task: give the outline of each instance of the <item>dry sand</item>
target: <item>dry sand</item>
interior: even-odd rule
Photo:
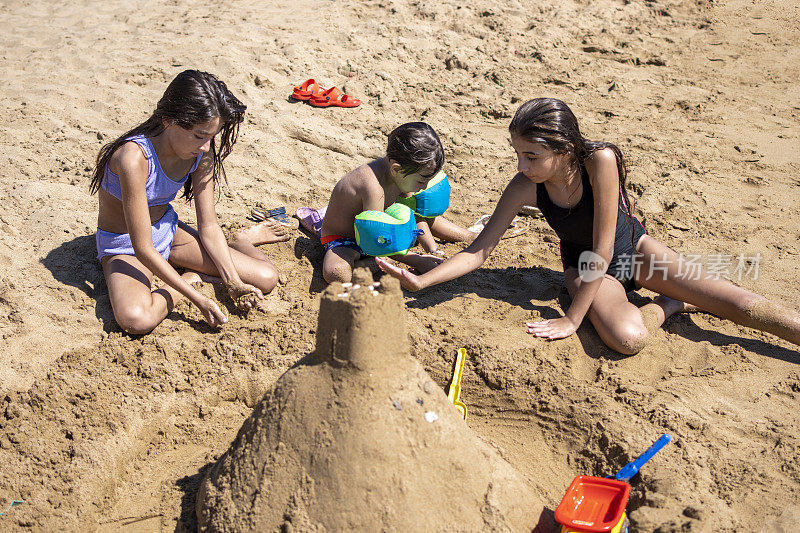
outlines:
[[[248,106],[248,116],[227,166],[230,181],[217,206],[223,224],[239,223],[252,205],[322,206],[338,176],[381,151],[387,132],[408,119],[425,119],[443,136],[454,193],[450,217],[465,226],[492,207],[516,167],[505,129],[516,106],[532,96],[555,96],[572,105],[588,138],[615,141],[629,158],[631,187],[650,234],[683,253],[761,255],[758,279],[746,276],[741,285],[798,310],[796,285],[800,269],[799,189],[800,9],[797,2],[568,0],[550,3],[431,0],[296,0],[288,7],[253,0],[208,4],[189,2],[79,2],[64,4],[8,1],[0,5],[0,108],[5,119],[0,127],[0,268],[0,506],[18,497],[26,501],[0,518],[0,529],[154,531],[193,528],[196,490],[208,467],[225,451],[252,408],[285,370],[313,350],[321,284],[319,246],[304,235],[264,248],[280,270],[282,283],[257,310],[244,317],[228,306],[232,321],[213,332],[185,302],[149,336],[131,338],[116,328],[94,249],[96,198],[87,195],[91,167],[100,145],[145,118],[170,79],[186,67],[216,72]],[[624,358],[606,349],[589,325],[567,340],[549,342],[526,336],[523,321],[556,315],[567,300],[554,235],[540,220],[526,235],[503,241],[481,271],[406,298],[411,352],[440,386],[446,384],[457,347],[468,348],[462,395],[471,412],[469,425],[540,489],[545,504],[554,508],[574,474],[610,474],[666,431],[676,439],[634,479],[630,518],[636,531],[705,531],[780,530],[779,517],[796,516],[800,490],[800,357],[790,343],[702,314],[673,317],[638,356]],[[287,101],[292,86],[312,76],[365,101],[356,110],[320,109]],[[194,222],[193,206],[174,202],[182,220]]]

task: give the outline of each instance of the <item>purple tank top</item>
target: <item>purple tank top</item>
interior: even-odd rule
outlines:
[[[169,178],[162,169],[151,141],[145,135],[136,135],[126,139],[139,145],[148,161],[148,175],[146,183],[146,195],[148,206],[164,205],[172,201],[191,173],[195,171],[204,153],[199,154],[188,173],[179,181],[175,181]],[[119,177],[106,166],[101,184],[103,189],[116,198],[121,200],[121,188]]]

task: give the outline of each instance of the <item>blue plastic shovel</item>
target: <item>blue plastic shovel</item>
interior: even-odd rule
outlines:
[[[15,506],[20,505],[24,503],[24,500],[19,499],[21,500],[13,500],[10,504],[4,511],[0,512],[0,516],[4,515],[6,513]]]
[[[637,473],[642,466],[646,463],[672,439],[668,434],[663,434],[654,444],[635,460],[625,465],[614,477],[617,480],[628,482]]]

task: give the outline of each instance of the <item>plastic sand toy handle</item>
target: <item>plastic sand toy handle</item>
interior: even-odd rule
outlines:
[[[463,418],[466,419],[466,406],[460,401],[461,381],[466,355],[466,349],[461,347],[458,351],[453,376],[448,389],[448,400],[455,405]]]
[[[668,443],[673,439],[667,434],[663,434],[654,444],[635,460],[627,464],[615,475],[615,479],[626,482],[632,478],[639,470],[647,462]]]
[[[16,506],[24,503],[24,500],[13,500],[10,504],[4,511],[0,512],[0,516],[4,515],[6,513],[11,509]]]

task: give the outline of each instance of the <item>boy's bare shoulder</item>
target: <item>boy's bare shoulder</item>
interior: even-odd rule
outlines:
[[[335,188],[339,192],[351,195],[361,196],[381,189],[381,186],[374,172],[369,164],[363,164],[348,173],[340,179]]]
[[[341,181],[346,181],[354,187],[361,188],[380,187],[380,184],[375,173],[369,164],[362,164],[344,176]]]

